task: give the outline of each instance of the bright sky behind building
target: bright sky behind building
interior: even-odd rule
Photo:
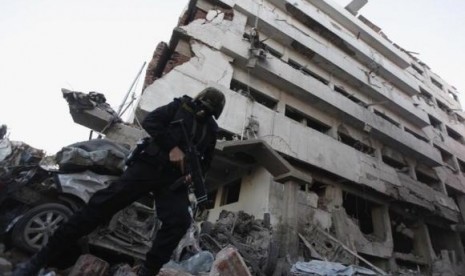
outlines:
[[[68,111],[68,106],[61,94],[61,87],[84,92],[95,91],[104,93],[109,103],[116,109],[121,102],[136,74],[145,60],[149,61],[158,42],[168,40],[188,0],[98,0],[63,1],[57,0],[0,0],[0,124],[8,124],[11,139],[23,141],[52,154],[64,146],[88,138],[89,130],[74,123]],[[465,37],[462,28],[465,24],[465,1],[459,0],[370,0],[360,13],[383,29],[389,38],[407,50],[420,53],[418,57],[428,65],[445,80],[461,91],[465,91],[465,77],[461,68],[465,61]],[[345,6],[350,0],[333,0]],[[465,95],[460,95],[461,102],[465,105]],[[140,93],[143,76],[137,88]]]

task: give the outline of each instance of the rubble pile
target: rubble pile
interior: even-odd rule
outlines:
[[[44,151],[34,148],[23,142],[11,141],[6,137],[0,140],[0,179],[4,179],[14,177],[20,175],[21,171],[26,171],[32,168],[37,166],[39,162],[45,155]]]
[[[207,222],[203,222],[200,238],[200,246],[215,254],[229,245],[233,245],[244,258],[247,265],[250,269],[252,275],[268,275],[273,271],[276,261],[278,253],[278,249],[272,238],[272,230],[270,226],[262,220],[255,219],[254,217],[241,211],[236,213],[223,210],[220,214],[218,221],[214,224]]]

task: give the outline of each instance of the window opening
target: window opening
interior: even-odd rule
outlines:
[[[465,118],[461,117],[460,115],[456,114],[456,115],[458,122],[463,124],[464,122],[465,124]]]
[[[242,178],[224,186],[223,187],[222,197],[220,206],[224,206],[225,205],[234,203],[239,201],[240,190],[242,181]]]
[[[465,161],[460,160],[462,159],[457,159],[459,164],[460,171],[463,173],[465,173]]]
[[[241,94],[245,96],[249,96],[258,103],[265,106],[270,109],[275,110],[276,110],[277,105],[278,101],[272,98],[264,93],[257,90],[241,82],[234,79],[233,78],[230,85],[230,89]],[[250,91],[250,96],[249,94]]]
[[[376,206],[368,201],[356,196],[346,192],[343,192],[343,206],[347,214],[359,227],[362,233],[367,235],[375,233],[374,232],[373,218],[372,209]]]
[[[312,77],[326,85],[330,84],[329,83],[329,81],[317,74],[313,72],[309,69],[303,66],[295,61],[291,59],[289,59],[288,62],[289,65],[295,69],[301,71],[304,75],[308,75]]]
[[[372,147],[356,139],[355,139],[348,135],[341,132],[338,132],[339,140],[343,143],[363,153],[370,155],[374,157],[375,155],[375,149]]]
[[[423,75],[424,71],[423,73],[423,70],[422,70],[414,64],[412,63],[411,65],[412,67],[418,74]]]
[[[447,113],[449,112],[449,107],[448,109],[447,105],[442,102],[438,100],[437,101],[437,106],[443,111]]]
[[[367,104],[361,100],[351,94],[350,94],[341,87],[337,86],[334,86],[334,91],[344,96],[350,100],[366,108],[367,106]]]
[[[446,125],[446,130],[449,136],[453,139],[462,143],[463,138],[459,133],[447,126]]]
[[[396,121],[383,113],[375,109],[374,110],[374,114],[386,120],[397,127],[400,128],[400,124]]]
[[[272,55],[280,60],[283,55],[282,53],[274,49],[268,45],[266,44],[264,44],[264,46],[266,50],[267,51]]]
[[[435,80],[437,79],[431,77],[431,79],[430,77],[432,83],[437,87],[442,90],[443,88],[442,82],[441,84],[438,80]]]
[[[434,145],[435,148],[439,150],[443,161],[445,164],[449,165],[450,168],[454,170],[455,170],[455,167],[453,159],[453,155],[445,151],[436,145]]]
[[[418,166],[415,171],[417,180],[418,181],[429,186],[430,187],[438,191],[442,191],[440,189],[440,182],[435,175],[435,173],[431,168],[429,173],[426,172],[418,169]]]
[[[458,242],[459,241],[453,231],[447,229],[436,227],[437,226],[428,225],[428,228],[431,239],[432,244],[434,252],[438,255],[440,255],[442,250],[447,250],[450,255],[452,251],[456,257],[450,259],[452,260],[457,259],[459,262],[462,261],[462,255],[460,254],[461,248]]]
[[[327,133],[331,128],[331,127],[307,115],[303,113],[292,107],[286,105],[285,112],[285,116],[296,121],[305,125],[322,133]]]
[[[418,139],[423,141],[429,143],[429,139],[428,139],[425,137],[411,130],[406,127],[404,127],[404,130],[408,133],[412,135]]]
[[[399,215],[390,211],[389,215],[391,223],[392,234],[394,245],[394,252],[397,252],[407,254],[414,253],[414,237],[415,239],[414,231],[410,228],[412,228],[413,222],[403,218]]]
[[[448,184],[446,182],[446,187],[447,195],[454,200],[455,204],[456,202],[457,206],[459,206],[458,199],[457,199],[460,195],[464,194],[453,188]]]
[[[402,171],[406,173],[409,171],[405,169],[409,167],[405,164],[388,156],[384,155],[382,155],[382,161],[387,165],[400,171]]]
[[[428,115],[429,119],[432,126],[436,129],[440,131],[441,131],[441,123],[440,121],[429,114]]]
[[[424,99],[426,103],[430,105],[434,105],[434,100],[432,94],[428,92],[424,89],[421,86],[420,88],[420,92],[419,96]]]

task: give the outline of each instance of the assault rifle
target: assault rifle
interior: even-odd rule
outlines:
[[[187,184],[189,189],[193,188],[196,199],[198,205],[206,203],[207,197],[205,185],[205,181],[202,172],[202,170],[199,159],[199,154],[197,151],[196,147],[192,142],[188,135],[182,119],[170,123],[174,125],[179,125],[182,131],[182,135],[187,147],[186,146],[185,153],[185,166],[187,174],[186,175],[190,174],[191,178],[190,184],[186,182],[186,178],[184,176],[179,179],[170,187],[172,191],[176,190],[183,185]]]

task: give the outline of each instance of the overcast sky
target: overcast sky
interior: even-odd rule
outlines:
[[[0,124],[8,124],[11,139],[23,141],[53,154],[63,146],[88,138],[89,131],[73,123],[66,103],[61,94],[61,87],[85,92],[97,91],[105,94],[109,103],[116,108],[121,101],[143,62],[149,61],[158,41],[168,41],[187,0],[97,0],[64,1],[56,0],[0,0]],[[410,51],[419,52],[419,58],[425,62],[438,74],[461,91],[465,91],[465,77],[460,65],[465,64],[465,35],[462,29],[465,24],[465,0],[371,0],[360,12],[380,27],[395,42]],[[348,4],[349,0],[334,0],[342,5]],[[462,94],[461,101],[465,104],[465,98]]]

